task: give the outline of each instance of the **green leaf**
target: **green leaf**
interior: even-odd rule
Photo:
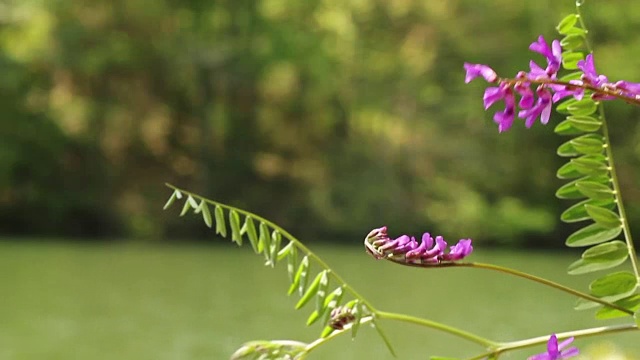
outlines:
[[[561,45],[563,49],[570,50],[576,50],[580,48],[584,45],[584,36],[581,34],[570,34],[566,36],[560,41],[560,45]]]
[[[597,244],[610,240],[619,235],[621,231],[621,227],[610,229],[604,228],[598,224],[592,224],[575,232],[568,237],[565,244],[570,247],[579,247]]]
[[[587,134],[574,139],[570,140],[570,143],[576,151],[585,154],[601,154],[604,149],[604,144],[602,135],[592,134]]]
[[[557,151],[557,155],[561,156],[562,157],[572,157],[580,155],[580,154],[575,148],[571,142],[573,140],[569,140],[558,147]]]
[[[615,240],[592,247],[588,249],[582,254],[582,258],[571,264],[568,269],[569,274],[574,275],[583,274],[607,269],[615,267],[625,262],[628,256],[627,244],[619,240]]]
[[[574,185],[579,192],[592,199],[613,200],[614,191],[607,185],[594,181],[579,181]]]
[[[289,278],[290,281],[293,282],[295,277],[295,268],[297,264],[297,248],[296,246],[292,246],[291,250],[288,252],[287,259],[287,270]],[[289,243],[293,244],[293,242]]]
[[[627,258],[628,254],[627,244],[625,242],[618,240],[613,241],[597,245],[586,250],[585,250],[581,257],[584,259],[597,260],[601,260],[605,261],[623,259],[623,260]]]
[[[177,199],[183,198],[182,197],[182,195],[179,190],[176,189],[172,194],[166,203],[163,208],[163,210],[167,210],[175,201]]]
[[[596,112],[597,108],[597,103],[593,100],[589,98],[584,98],[579,100],[574,103],[567,106],[567,110],[571,115],[578,116],[585,116],[590,115]]]
[[[305,273],[305,279],[306,277],[306,272],[308,272],[309,263],[309,259],[308,256],[305,256],[300,263],[292,282],[288,291],[288,295],[291,295],[298,287],[303,273]]]
[[[227,235],[226,222],[225,223],[224,213],[222,207],[218,205],[217,204],[214,210],[214,215],[216,223],[216,233],[222,235],[220,236],[226,237]]]
[[[260,223],[259,229],[258,250],[259,253],[263,252],[267,261],[269,260],[270,251],[268,251],[270,248],[270,239],[269,230],[268,226],[264,223]]]
[[[319,314],[322,315],[325,309],[324,303],[327,295],[327,291],[329,284],[329,272],[330,271],[326,270],[322,272],[322,277],[319,284],[316,296],[316,309]]]
[[[569,33],[567,32],[574,27],[579,17],[577,14],[570,14],[563,18],[559,23],[556,28],[556,29],[561,35],[565,35]]]
[[[581,115],[583,116],[568,116],[566,121],[574,128],[586,132],[594,132],[599,130],[602,124],[600,120],[591,116]]]
[[[587,155],[572,159],[571,158],[570,163],[574,165],[574,169],[579,173],[585,175],[602,175],[607,173],[608,167],[603,156],[593,155]]]
[[[575,98],[571,97],[565,100],[556,107],[556,111],[562,114],[570,114],[568,110],[568,107],[578,102]]]
[[[629,292],[635,290],[637,286],[637,278],[632,272],[625,271],[608,274],[595,280],[588,286],[593,296],[600,297],[611,296]]]
[[[599,303],[587,300],[582,298],[578,298],[574,306],[574,309],[580,311],[589,309],[598,308],[602,307],[603,305]],[[601,300],[608,301],[606,302],[612,303],[630,296],[634,294],[636,290],[633,290],[628,292],[611,296],[607,296],[601,297]]]
[[[309,264],[308,266],[309,261],[308,256],[305,256],[305,258],[301,263],[301,267],[302,267],[304,260],[307,259],[307,265],[303,267],[303,271],[300,274],[298,284],[298,291],[301,296],[305,291],[307,287],[308,283],[308,276]]]
[[[281,249],[277,254],[276,259],[278,262],[289,256],[289,253],[295,249],[295,246],[293,242],[289,242],[286,246]]]
[[[334,330],[333,328],[329,326],[325,326],[322,333],[321,333],[320,337],[324,339],[325,338],[331,334]]]
[[[560,81],[568,82],[568,81],[581,79],[583,72],[581,71],[576,71],[565,75],[559,78]]]
[[[271,242],[269,250],[270,250],[269,259],[267,260],[267,264],[272,266],[272,268],[276,264],[278,257],[277,255],[280,249],[281,241],[281,234],[278,230],[274,230],[271,235]]]
[[[620,219],[617,214],[607,209],[600,207],[586,204],[585,208],[587,212],[594,221],[599,225],[604,228],[610,229],[621,228],[622,224]]]
[[[570,161],[558,169],[557,174],[556,174],[558,178],[563,179],[571,179],[583,176],[583,174],[577,170],[574,164]]]
[[[308,318],[306,324],[308,326],[309,326],[316,322],[321,316],[321,314],[316,310],[314,310]]]
[[[207,227],[211,228],[213,224],[212,221],[212,217],[208,207],[205,201],[206,200],[202,200],[199,206],[201,210],[203,218],[204,221]]]
[[[564,68],[568,70],[573,70],[578,69],[577,62],[584,59],[584,54],[580,52],[577,52],[567,51],[562,53],[562,63]]]
[[[628,309],[634,312],[640,310],[640,294],[636,294],[615,302],[614,304],[626,309]],[[596,316],[597,319],[609,319],[622,317],[630,315],[618,310],[607,307],[603,307],[597,311]]]
[[[245,218],[245,221],[240,231],[241,235],[246,233],[253,248],[255,253],[259,253],[258,244],[259,244],[259,240],[256,228],[254,224],[253,220],[251,216],[247,215]]]
[[[581,28],[577,27],[572,27],[574,28],[570,28],[567,32],[568,35],[573,34],[579,34],[583,36],[585,36],[587,32],[587,31]]]
[[[344,291],[342,286],[337,288],[330,294],[329,294],[325,300],[324,307],[325,308],[324,313],[325,315],[324,320],[324,324],[327,324],[330,319],[330,317],[332,310],[339,306],[343,297]]]
[[[231,229],[232,235],[232,241],[236,242],[240,247],[242,244],[242,237],[240,233],[240,219],[239,214],[233,209],[229,211],[229,221]]]
[[[560,187],[556,193],[556,197],[563,199],[578,199],[583,198],[588,195],[586,195],[579,190],[576,185],[579,182],[584,182],[588,181],[593,182],[604,184],[608,184],[610,179],[606,176],[587,176],[570,182]]]
[[[571,122],[569,120],[565,120],[561,122],[554,128],[554,132],[559,135],[563,135],[570,136],[576,135],[584,133],[585,132],[573,126]]]
[[[563,212],[560,217],[562,222],[571,223],[591,219],[591,216],[587,212],[585,205],[589,204],[593,206],[608,207],[613,205],[613,199],[602,200],[596,199],[587,199],[576,204],[572,206]]]
[[[181,217],[187,214],[190,209],[192,208],[191,206],[191,202],[187,200],[186,200],[184,204],[181,212],[179,216],[181,216]],[[190,196],[189,197],[190,199]]]
[[[355,318],[352,323],[351,331],[352,335],[352,339],[354,339],[357,335],[357,333],[361,324],[361,321],[364,311],[363,307],[360,301],[356,301],[352,308],[352,313],[355,317]]]
[[[326,274],[327,270],[324,270],[315,277],[311,284],[306,290],[294,308],[297,310],[301,308],[308,303],[311,298],[316,295],[319,288],[320,281],[322,280],[322,276]]]

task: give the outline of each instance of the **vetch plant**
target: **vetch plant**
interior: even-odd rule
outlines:
[[[517,270],[490,264],[466,261],[466,257],[474,251],[471,239],[462,239],[450,246],[443,237],[424,233],[419,240],[410,235],[390,237],[385,226],[371,230],[364,238],[365,251],[374,258],[408,266],[429,269],[443,269],[454,267],[490,270],[542,284],[576,297],[576,310],[594,309],[596,319],[627,318],[624,323],[557,333],[555,328],[538,337],[508,341],[499,341],[428,319],[381,310],[361,295],[319,257],[286,230],[256,214],[211,200],[169,184],[173,192],[166,205],[165,210],[177,201],[183,202],[181,217],[190,212],[201,215],[207,227],[215,228],[216,233],[240,245],[248,242],[255,253],[263,256],[267,266],[275,267],[279,263],[285,263],[290,283],[288,294],[299,296],[295,309],[308,308],[307,325],[320,324],[321,330],[317,339],[309,343],[289,340],[248,341],[232,355],[231,359],[304,359],[316,349],[337,337],[349,334],[355,339],[361,326],[367,324],[376,331],[391,353],[395,352],[379,321],[390,320],[414,324],[444,332],[479,345],[481,349],[467,360],[497,359],[504,354],[518,349],[546,347],[546,351],[532,356],[528,360],[549,360],[566,359],[578,355],[578,349],[569,345],[576,338],[639,330],[640,319],[639,266],[621,196],[604,109],[603,102],[618,99],[634,105],[640,105],[640,83],[621,81],[612,82],[605,76],[597,72],[592,51],[586,36],[588,32],[580,12],[583,1],[577,1],[575,14],[567,15],[556,28],[563,38],[549,42],[540,35],[528,48],[542,58],[545,63],[532,59],[527,70],[520,71],[513,77],[502,77],[488,65],[465,63],[465,83],[481,77],[491,85],[484,92],[483,101],[485,110],[502,101],[506,107],[493,115],[500,132],[506,132],[520,119],[527,128],[533,126],[538,118],[542,124],[549,124],[553,107],[567,118],[555,126],[555,133],[570,138],[557,149],[558,155],[569,160],[557,172],[558,178],[568,181],[555,192],[558,198],[577,201],[561,214],[561,220],[568,223],[582,223],[586,225],[566,238],[566,246],[584,248],[582,256],[567,267],[570,275],[604,272],[583,291]],[[615,267],[628,262],[633,271],[614,271]],[[434,355],[430,359],[445,359]]]

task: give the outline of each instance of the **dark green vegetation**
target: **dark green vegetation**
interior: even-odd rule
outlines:
[[[303,327],[308,313],[292,310],[298,297],[285,297],[288,285],[285,265],[266,269],[250,249],[231,246],[190,245],[186,246],[128,245],[124,244],[14,243],[0,242],[0,273],[5,274],[0,311],[0,358],[25,360],[124,359],[225,359],[244,342],[253,339],[293,339],[308,341],[315,339],[320,331],[319,326]],[[503,340],[546,334],[550,328],[560,331],[616,323],[612,321],[600,321],[571,310],[574,298],[535,284],[493,273],[464,269],[410,269],[371,259],[361,247],[315,247],[316,251],[365,296],[384,310],[404,312],[440,321]],[[474,345],[437,332],[389,322],[383,323],[401,359],[415,359],[430,355],[470,356],[478,349]],[[564,268],[574,257],[528,252],[479,252],[471,258],[518,268],[565,283],[579,279],[564,275]],[[392,359],[373,329],[364,326],[353,343],[348,336],[330,343],[315,354],[313,359]],[[639,357],[636,333],[576,340],[583,353],[592,353],[612,341],[632,359]],[[504,359],[522,359],[539,349],[513,353]],[[473,301],[467,295],[474,290]]]
[[[482,108],[480,85],[464,86],[462,62],[491,63],[499,72],[509,75],[526,66],[531,55],[522,50],[540,33],[553,38],[555,24],[572,6],[572,1],[382,1],[376,0],[344,1],[313,0],[163,1],[129,0],[62,1],[0,0],[0,217],[4,234],[58,234],[68,236],[121,236],[156,239],[165,236],[202,237],[206,231],[198,220],[186,221],[162,214],[160,208],[169,191],[162,185],[166,180],[209,197],[263,214],[303,238],[360,238],[371,228],[385,224],[400,232],[429,230],[455,238],[471,236],[478,242],[560,245],[572,230],[555,219],[569,205],[552,197],[560,183],[554,175],[562,161],[554,153],[563,140],[551,132],[559,117],[528,131],[519,122],[510,133],[500,135]],[[637,1],[620,1],[613,4],[592,1],[587,8],[599,68],[612,78],[640,82]],[[640,192],[636,191],[639,165],[637,121],[640,110],[625,104],[607,105],[619,170],[632,225],[640,220]]]

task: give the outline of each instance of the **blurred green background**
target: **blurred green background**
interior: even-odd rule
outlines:
[[[183,293],[206,298],[187,315],[179,315],[193,304],[175,298],[161,299],[173,290],[164,284],[146,291],[135,284],[111,291],[101,286],[126,278],[161,282],[165,275],[177,278],[224,273],[227,268],[201,254],[204,245],[192,241],[214,237],[198,217],[178,218],[176,213],[160,210],[170,192],[163,184],[167,181],[217,200],[264,215],[310,243],[358,244],[369,229],[388,224],[391,234],[431,232],[453,239],[472,237],[476,245],[558,248],[576,227],[560,223],[557,216],[570,204],[552,195],[562,183],[554,173],[563,162],[554,151],[564,140],[552,133],[558,118],[529,130],[519,121],[508,134],[499,134],[491,119],[494,111],[482,111],[483,82],[464,85],[463,61],[488,64],[505,76],[526,68],[533,55],[526,48],[540,33],[552,40],[556,23],[573,9],[573,1],[371,0],[172,0],[0,0],[0,228],[4,273],[18,274],[9,284],[6,310],[14,319],[0,326],[0,343],[8,359],[37,358],[99,358],[95,354],[125,354],[121,338],[107,339],[103,350],[91,332],[69,325],[100,312],[100,300],[129,320],[81,324],[137,337],[136,351],[117,357],[147,359],[217,358],[232,351],[242,341],[271,334],[255,332],[273,320],[265,307],[251,329],[228,329],[233,338],[218,336],[235,318],[198,333],[195,341],[182,331],[219,320],[220,312],[207,296],[230,296],[218,277],[210,275]],[[585,14],[595,48],[598,69],[612,78],[640,82],[640,2],[622,1],[586,1]],[[636,184],[640,170],[640,110],[624,103],[610,103],[607,108],[623,193],[632,225],[640,220],[640,192]],[[160,355],[149,353],[134,318],[137,291],[164,321],[160,326],[188,339]],[[72,312],[50,321],[56,305],[71,301]],[[208,346],[222,353],[180,351],[215,338]],[[495,330],[503,337],[539,335],[539,331]],[[549,261],[560,274],[574,256]],[[344,262],[360,261],[361,251],[349,248]],[[248,304],[228,305],[223,312],[247,311]],[[66,344],[52,333],[72,339],[60,354],[50,349]],[[238,271],[247,274],[250,261],[238,260]],[[164,260],[173,263],[175,271],[163,272]],[[163,343],[157,333],[148,349]],[[224,249],[225,258],[240,256]],[[520,259],[527,259],[525,252],[513,252]],[[35,338],[44,347],[31,348]],[[16,349],[33,349],[31,356]],[[177,303],[152,307],[167,300]],[[26,314],[40,319],[31,323]]]
[[[209,1],[111,0],[71,1],[5,0],[0,3],[0,215],[3,234],[77,237],[83,240],[100,237],[137,239],[194,238],[209,236],[203,227],[161,211],[161,205],[170,192],[162,186],[166,181],[265,215],[306,239],[353,239],[357,241],[370,229],[386,223],[401,232],[418,232],[427,228],[452,237],[472,236],[478,242],[538,246],[559,246],[572,228],[556,220],[567,202],[554,199],[553,192],[562,183],[553,176],[561,163],[554,150],[564,139],[553,135],[553,123],[528,130],[520,122],[508,134],[500,134],[482,107],[483,83],[463,84],[463,61],[491,64],[500,74],[511,75],[539,56],[526,50],[539,33],[553,39],[555,23],[574,8],[571,1],[487,1],[265,0]],[[588,2],[585,11],[595,45],[598,68],[613,79],[640,80],[640,24],[633,15],[640,5],[633,1],[599,2]],[[640,110],[625,104],[608,105],[624,194],[633,223],[640,218],[640,192],[633,185],[640,169],[637,122]]]

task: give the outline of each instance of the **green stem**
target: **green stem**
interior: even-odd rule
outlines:
[[[388,312],[380,311],[375,312],[375,316],[382,319],[394,320],[432,328],[463,338],[488,348],[497,347],[499,343],[490,340],[460,329],[429,320],[408,315]]]
[[[598,303],[607,307],[609,307],[633,316],[634,312],[628,309],[619,306],[601,299],[568,287],[544,278],[533,275],[513,269],[491,264],[483,263],[444,263],[437,265],[430,265],[407,263],[389,258],[390,261],[403,265],[413,267],[432,268],[463,267],[478,268],[495,271],[519,277],[546,285],[581,298]]]
[[[334,338],[350,330],[353,324],[348,324],[341,330],[334,331],[329,335],[323,338],[320,338],[307,345],[304,352],[309,353],[315,349],[329,341]],[[369,317],[364,317],[360,319],[360,324],[367,323],[373,321],[373,316],[367,316]]]
[[[547,343],[549,339],[549,335],[548,335],[538,337],[510,342],[501,343],[489,351],[474,357],[467,359],[470,360],[477,360],[484,359],[490,356],[495,356],[506,352],[524,348],[531,347]],[[639,330],[638,326],[634,324],[626,324],[622,325],[616,325],[577,330],[558,333],[556,335],[559,340],[573,337],[577,338],[616,333]]]
[[[372,312],[376,311],[372,304],[368,301],[342,279],[343,278],[330,268],[328,264],[313,252],[286,230],[263,217],[244,210],[227,205],[223,206],[233,209],[242,215],[249,216],[258,221],[266,223],[278,231],[286,238],[290,241],[294,242],[299,249],[324,269],[331,270],[329,274],[333,277],[335,281],[342,285],[344,289],[348,291],[363,304]],[[191,192],[182,189],[166,182],[166,186],[172,189],[199,199],[213,205],[223,205],[218,203]]]
[[[640,268],[631,233],[629,224],[623,203],[617,173],[614,162],[609,133],[603,104],[599,102],[599,113],[602,123],[602,129],[605,140],[605,150],[610,169],[612,184],[616,203],[621,221],[629,255],[633,270],[637,280],[637,286],[640,286]],[[576,1],[576,12],[581,26],[588,34],[588,29],[583,19],[581,12],[581,6],[584,1]],[[593,48],[585,35],[585,45],[588,52],[593,54]]]

